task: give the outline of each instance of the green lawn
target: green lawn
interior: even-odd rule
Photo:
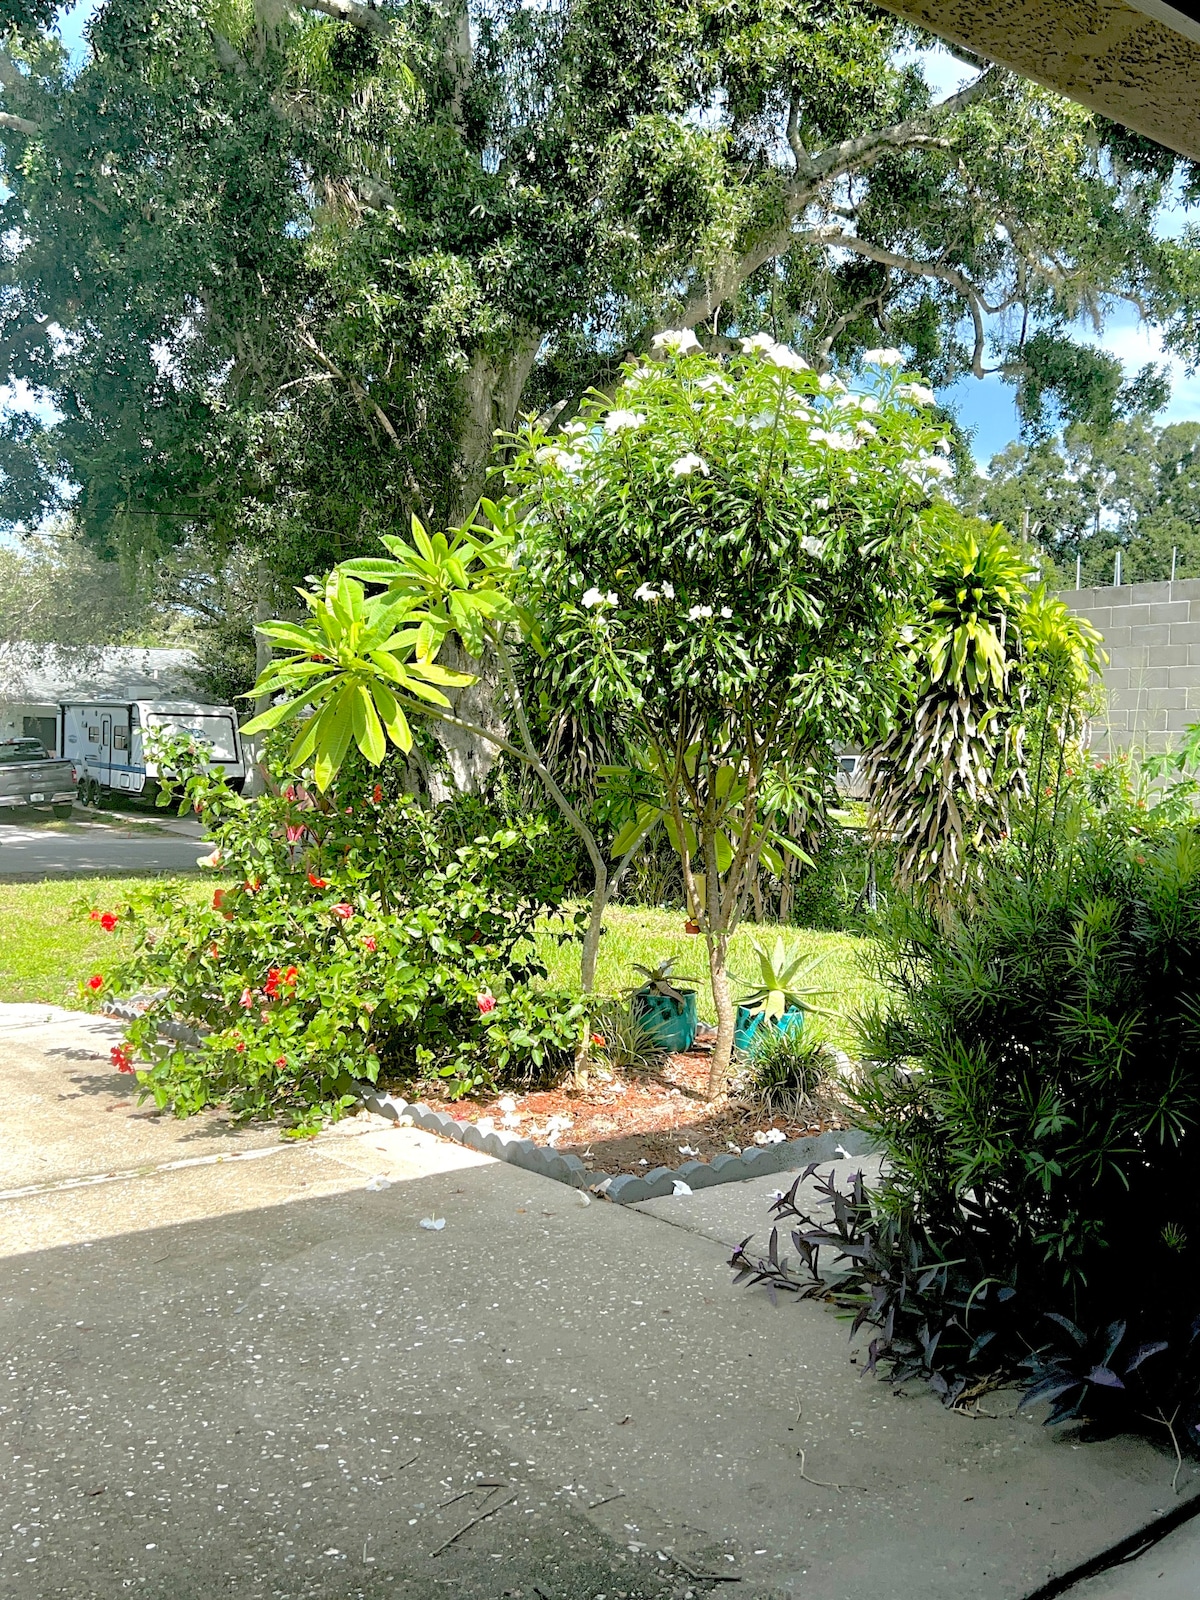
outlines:
[[[631,963],[652,967],[669,958],[676,958],[675,973],[699,981],[698,1004],[701,1017],[715,1021],[707,984],[707,956],[703,938],[684,933],[684,912],[644,907],[614,906],[607,911],[597,966],[597,988],[612,995],[640,981]],[[853,1042],[847,1020],[850,1014],[879,991],[862,967],[868,943],[859,936],[793,928],[743,926],[734,937],[730,963],[736,996],[739,976],[751,977],[755,969],[751,942],[756,936],[770,951],[779,932],[790,950],[825,957],[807,983],[833,992],[819,1002],[834,1015],[826,1019],[814,1019],[814,1028],[836,1043],[849,1047]],[[554,984],[579,989],[579,945],[557,943],[551,922],[539,935],[538,950]]]
[[[78,983],[97,972],[106,978],[114,965],[129,953],[129,944],[120,927],[110,934],[87,919],[86,908],[119,910],[140,888],[165,881],[175,884],[181,895],[198,896],[212,889],[194,878],[163,879],[89,878],[59,879],[35,883],[0,883],[0,1002],[41,1002],[70,1005],[78,1002]]]
[[[0,885],[0,1000],[70,1004],[77,1001],[79,983],[97,972],[107,978],[113,966],[129,952],[122,928],[108,935],[79,908],[117,909],[154,879],[91,878]],[[685,934],[683,912],[618,905],[609,909],[599,954],[597,980],[600,990],[613,995],[638,981],[632,962],[650,967],[675,956],[677,974],[699,980],[699,1014],[712,1020],[704,940]],[[835,1014],[827,1020],[814,1019],[814,1026],[835,1042],[851,1045],[847,1016],[876,991],[860,964],[867,942],[856,936],[786,928],[783,935],[789,946],[826,957],[809,981],[833,992],[822,1003]],[[555,986],[579,989],[579,945],[558,943],[552,920],[539,933],[537,948]],[[750,941],[759,930],[746,926],[735,936],[731,965],[735,977],[752,974]],[[172,879],[180,895],[199,900],[211,894],[212,881],[193,878]],[[775,928],[760,930],[765,943],[774,944]]]

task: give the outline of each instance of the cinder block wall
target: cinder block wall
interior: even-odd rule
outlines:
[[[1104,675],[1107,709],[1092,720],[1092,744],[1098,750],[1133,744],[1154,752],[1178,741],[1180,734],[1192,723],[1200,722],[1200,579],[1062,591],[1060,596],[1073,610],[1091,620],[1104,636],[1104,648],[1110,659]]]

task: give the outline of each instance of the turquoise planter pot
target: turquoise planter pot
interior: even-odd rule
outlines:
[[[773,1027],[782,1032],[788,1033],[801,1030],[804,1022],[803,1010],[795,1009],[785,1012],[777,1023],[766,1022],[762,1012],[750,1010],[740,1005],[737,1010],[734,1041],[735,1048],[747,1052],[752,1051],[763,1029]]]
[[[668,996],[652,994],[635,994],[631,1001],[631,1012],[641,1020],[650,1039],[657,1048],[670,1051],[685,1051],[691,1049],[697,1030],[696,996],[694,992],[685,992],[682,1006]]]

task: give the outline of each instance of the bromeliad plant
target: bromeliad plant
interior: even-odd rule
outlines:
[[[741,1003],[748,1012],[761,1014],[766,1021],[776,1023],[788,1012],[802,1011],[820,1015],[826,1014],[815,1002],[815,997],[828,995],[830,991],[812,987],[803,981],[827,959],[827,952],[807,959],[802,955],[789,952],[782,937],[778,935],[771,953],[756,939],[751,941],[759,969],[754,979],[748,981]]]
[[[647,757],[655,788],[618,843],[624,845],[664,820],[679,852],[688,904],[706,938],[718,1029],[710,1088],[717,1093],[727,1076],[736,1026],[726,959],[759,863],[780,847],[778,818],[762,801],[770,771],[828,770],[838,742],[857,743],[896,696],[896,648],[933,550],[929,492],[951,472],[942,431],[922,415],[933,396],[898,373],[896,352],[876,352],[871,393],[851,394],[763,334],[743,341],[743,353],[724,362],[702,353],[690,332],[660,335],[653,362],[628,364],[614,399],[594,395],[560,434],[532,427],[520,436],[510,474],[529,511],[524,533],[530,581],[563,703],[620,716]]]
[[[976,522],[946,508],[941,517],[943,536],[932,573],[929,603],[912,632],[906,653],[910,679],[886,737],[869,750],[865,768],[874,841],[895,849],[897,881],[944,909],[977,885],[984,860],[1009,835],[1014,807],[1034,792],[1033,831],[1047,774],[1062,766],[1064,749],[1080,732],[1089,680],[1099,665],[1099,633],[1027,578],[1028,561],[1002,528]],[[1029,733],[1038,753],[1030,771]]]

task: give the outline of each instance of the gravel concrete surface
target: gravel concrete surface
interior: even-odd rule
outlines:
[[[148,826],[139,819],[131,819],[129,823],[76,819],[62,826],[40,826],[36,823],[0,823],[0,880],[28,881],[93,874],[172,874],[196,871],[197,857],[205,850],[202,841],[173,827]]]
[[[722,1592],[760,1600],[844,1600],[867,1592],[889,1600],[1018,1600],[1172,1506],[1168,1454],[1126,1441],[1087,1445],[1011,1414],[1011,1397],[991,1397],[996,1419],[955,1417],[921,1394],[900,1398],[851,1363],[843,1325],[819,1304],[780,1303],[731,1287],[722,1244],[652,1214],[606,1204],[416,1130],[357,1120],[311,1144],[219,1147],[226,1159],[190,1166],[189,1125],[94,1114],[72,1123],[74,1155],[54,1155],[55,1178],[0,1204],[0,1594],[6,1599],[228,1596],[312,1600],[460,1594],[485,1600],[612,1600]],[[139,1160],[124,1160],[112,1123],[128,1129]],[[1200,1490],[1190,1465],[1180,1480],[1184,1496]],[[6,1042],[0,1078],[14,1072]]]

